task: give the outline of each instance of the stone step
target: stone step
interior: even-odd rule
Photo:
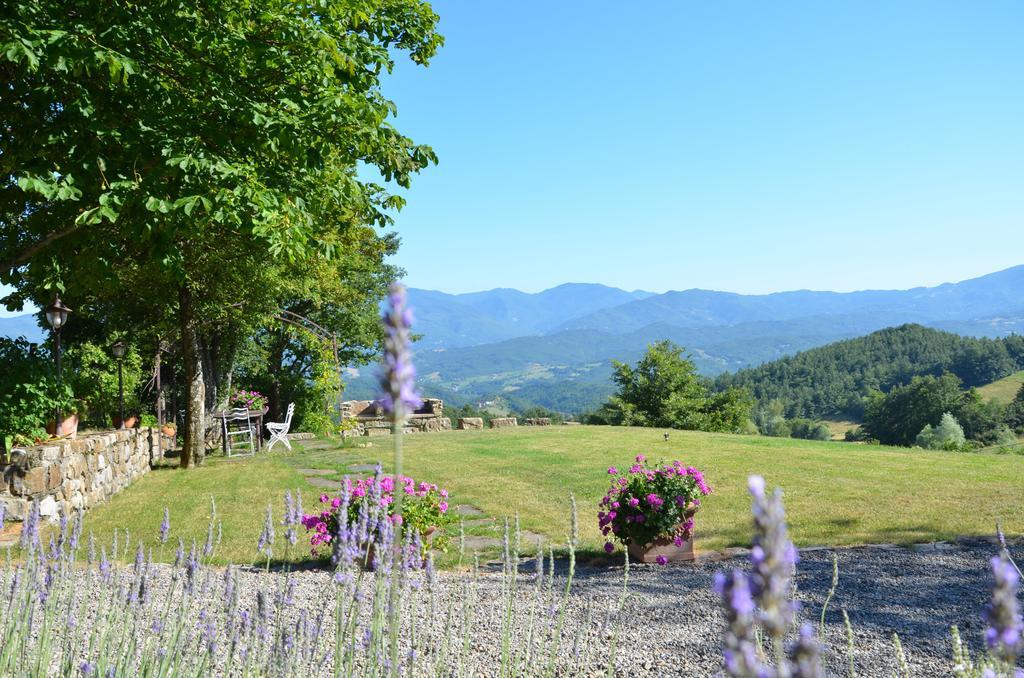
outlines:
[[[342,482],[321,477],[305,477],[306,482],[316,487],[333,490],[340,490],[342,487]]]

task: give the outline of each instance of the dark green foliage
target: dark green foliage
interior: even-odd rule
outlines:
[[[52,419],[56,408],[64,412],[69,412],[75,406],[67,383],[58,387],[52,367],[53,363],[50,353],[20,339],[14,341],[0,336],[0,426],[0,446],[9,450],[11,444],[26,444],[39,437],[44,437],[44,426]]]
[[[1024,433],[1024,385],[1022,385],[1015,398],[1007,407],[1005,423],[1013,430],[1019,433]]]
[[[995,444],[1004,425],[1005,411],[1001,404],[984,401],[974,388],[964,392],[956,375],[947,373],[940,376],[915,377],[908,385],[895,387],[887,394],[876,392],[869,396],[864,419],[863,434],[886,444],[910,446],[926,426],[938,426],[945,412],[951,414],[962,428],[967,439],[981,445]]]
[[[913,377],[951,372],[968,387],[981,385],[1024,368],[1024,339],[1014,336],[1004,339],[980,339],[964,337],[912,324],[882,330],[860,338],[838,342],[733,374],[723,375],[716,380],[716,388],[746,387],[762,404],[777,399],[784,403],[786,417],[820,417],[832,415],[845,415],[858,418],[863,414],[864,398],[873,392],[886,392],[896,386],[909,383]],[[915,437],[920,427],[911,433]]]
[[[739,430],[749,417],[751,405],[749,395],[741,389],[728,389],[715,393],[710,392],[707,384],[698,376],[693,362],[683,355],[683,349],[668,341],[662,341],[651,345],[635,367],[614,360],[613,378],[618,387],[617,394],[594,416],[611,424],[730,432]]]
[[[824,441],[831,440],[831,432],[827,425],[821,422],[803,418],[796,418],[788,421],[790,432],[790,437],[794,438],[812,440]]]

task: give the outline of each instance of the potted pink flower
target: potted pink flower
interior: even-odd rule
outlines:
[[[303,515],[301,521],[310,535],[311,554],[315,557],[329,557],[332,553],[334,540],[341,531],[359,535],[361,557],[368,562],[372,560],[372,547],[379,539],[385,519],[393,526],[399,525],[399,518],[393,511],[395,492],[403,492],[401,520],[405,530],[418,534],[424,548],[446,550],[449,539],[443,528],[450,523],[448,491],[432,483],[418,482],[407,476],[378,475],[355,480],[346,477],[339,496],[320,495],[320,512]]]
[[[229,398],[229,408],[243,408],[248,410],[253,413],[266,414],[268,410],[268,401],[266,397],[259,392],[248,390],[238,390]]]
[[[639,562],[664,564],[694,559],[693,536],[694,516],[701,504],[701,498],[712,492],[699,469],[685,466],[677,459],[671,463],[650,464],[643,455],[638,455],[630,469],[621,472],[615,467],[608,468],[608,474],[612,477],[611,486],[601,502],[598,517],[599,526],[606,539],[605,550],[610,554],[614,549],[612,539],[616,539],[628,548],[631,559]]]

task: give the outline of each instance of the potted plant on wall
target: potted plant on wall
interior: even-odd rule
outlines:
[[[608,539],[604,549],[610,553],[615,549],[611,538],[617,539],[628,548],[631,559],[641,562],[664,564],[695,559],[693,540],[694,516],[701,504],[701,498],[711,492],[701,472],[676,460],[670,463],[650,464],[643,455],[638,455],[629,470],[621,472],[615,467],[608,468],[608,474],[612,476],[611,486],[601,502],[598,520],[603,535]]]
[[[268,399],[259,392],[252,390],[237,390],[230,398],[228,404],[229,408],[244,408],[248,410],[254,415],[265,415],[268,411]]]

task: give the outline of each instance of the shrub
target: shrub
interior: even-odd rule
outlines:
[[[81,413],[85,423],[100,428],[111,426],[111,418],[119,413],[118,363],[108,350],[90,341],[71,345],[66,352],[65,378],[71,386],[75,396],[81,403]],[[129,345],[121,362],[125,411],[127,417],[138,412],[140,408],[138,392],[142,379],[142,359],[135,347]]]
[[[58,385],[52,371],[52,364],[47,353],[39,353],[33,345],[22,339],[13,340],[0,337],[0,365],[5,366],[0,372],[0,441],[8,448],[13,445],[29,445],[46,438],[45,424],[52,419],[56,409],[66,412],[75,411],[76,407],[69,385],[65,383]]]
[[[824,441],[831,440],[831,432],[827,425],[822,422],[807,419],[797,418],[789,421],[790,431],[791,438]]]
[[[915,443],[918,447],[929,449],[955,451],[967,449],[966,439],[962,428],[953,415],[947,412],[943,414],[938,425],[934,428],[929,424],[925,426],[916,438]]]
[[[615,467],[608,468],[608,474],[613,476],[610,488],[600,503],[601,509],[598,514],[598,522],[604,537],[612,535],[625,545],[633,543],[646,545],[660,538],[674,539],[678,545],[691,536],[694,522],[693,516],[700,506],[701,497],[712,492],[700,471],[692,467],[684,467],[678,459],[669,464],[649,464],[643,455],[638,455],[634,464],[625,472],[621,472]],[[604,548],[609,553],[615,548],[609,540]]]

